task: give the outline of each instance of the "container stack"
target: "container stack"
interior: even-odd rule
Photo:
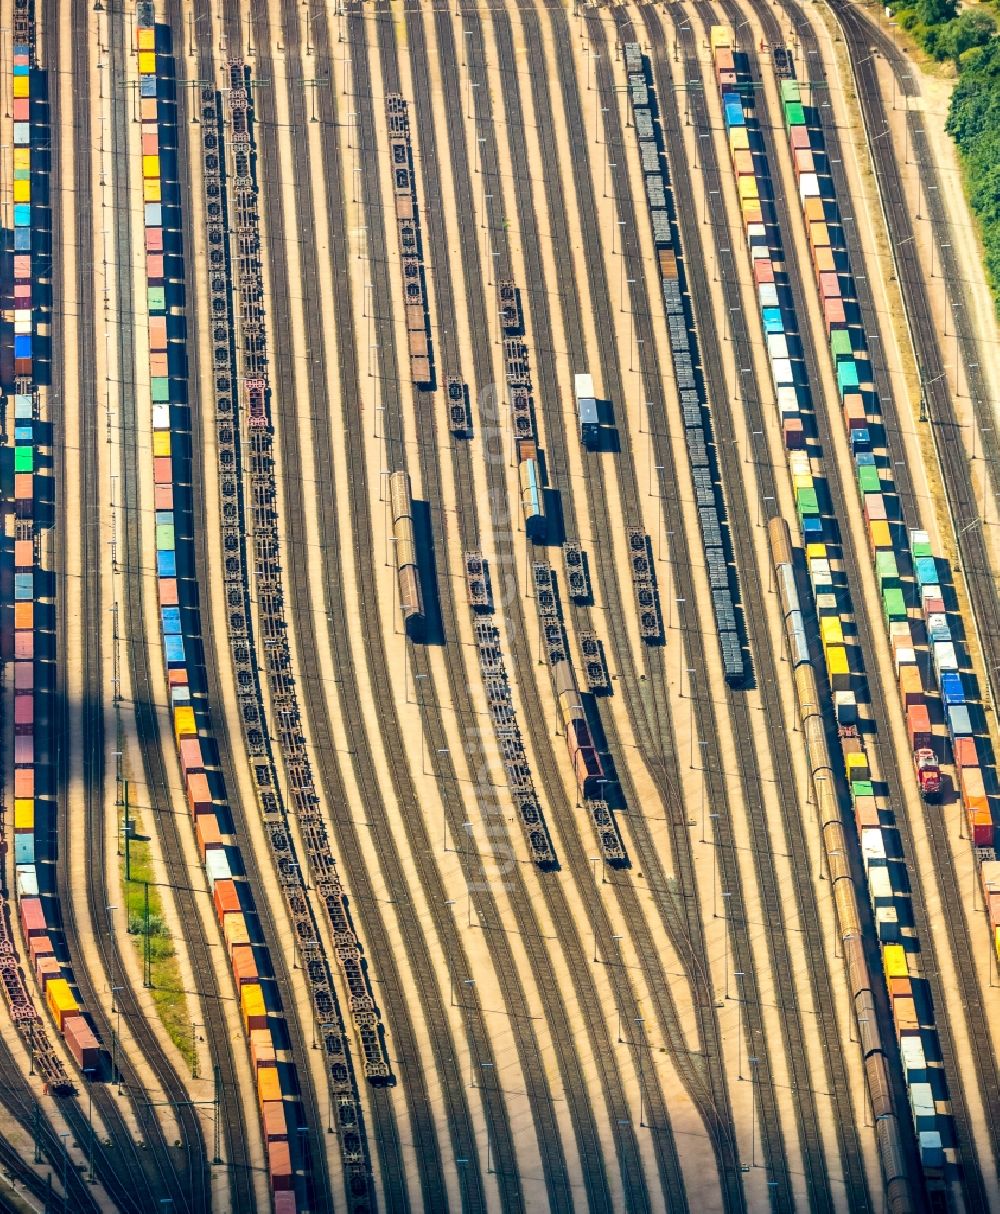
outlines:
[[[626,43],[624,48],[633,118],[646,185],[647,202],[656,249],[675,379],[684,421],[686,439],[725,677],[731,685],[741,685],[749,674],[735,610],[739,595],[735,566],[730,562],[731,544],[723,491],[715,466],[713,430],[701,370],[701,363],[693,317],[685,285],[683,252],[676,225],[675,209],[657,102],[647,62],[638,43]],[[652,587],[637,588],[644,639],[655,643],[662,641],[662,618],[642,606]]]
[[[784,270],[778,270],[781,235],[769,200],[756,212],[762,182],[771,178],[752,101],[743,101],[742,85],[746,78],[736,55],[736,88],[721,91],[730,147],[758,291],[808,572],[813,592],[824,661],[838,724],[844,774],[849,788],[875,929],[883,950],[906,959],[906,975],[885,973],[898,1038],[925,1065],[914,1069],[915,1083],[931,1079],[938,1102],[947,1101],[943,1072],[937,1064],[927,1071],[926,1057],[939,1057],[929,986],[919,975],[919,942],[913,928],[906,863],[892,809],[873,781],[864,736],[858,729],[858,695],[863,680],[852,607],[843,580],[834,528],[828,526],[821,458],[802,416],[809,399],[800,360],[787,359],[787,334],[798,334]],[[869,418],[873,377],[861,334],[846,321],[856,310],[849,277],[841,273],[845,256],[834,217],[832,184],[808,125],[797,81],[780,80],[783,123],[789,143],[837,384],[838,397],[850,445],[872,561],[878,575],[883,617],[890,636],[898,640],[896,667],[904,708],[923,702],[897,561],[902,535],[890,519],[899,517],[894,488],[884,475],[885,459],[875,455]],[[938,1129],[920,1141],[926,1177],[938,1179],[942,1161]],[[713,41],[713,55],[733,45],[727,29]],[[755,186],[742,185],[752,173]]]

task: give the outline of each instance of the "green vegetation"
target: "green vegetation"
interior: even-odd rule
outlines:
[[[146,897],[148,888],[148,978],[154,1004],[168,1034],[195,1074],[196,1059],[187,1000],[171,935],[165,924],[161,899],[155,881],[148,841],[133,838],[128,843],[130,880],[125,879],[124,856],[119,864],[130,934],[141,964],[146,965]],[[131,819],[139,829],[139,821],[133,813]]]
[[[897,21],[934,60],[953,63],[959,78],[951,100],[947,128],[959,150],[969,202],[980,223],[987,273],[1000,314],[1000,45],[995,14],[985,6],[959,8],[957,0],[920,0],[892,7]]]

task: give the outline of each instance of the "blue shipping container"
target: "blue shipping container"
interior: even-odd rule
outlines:
[[[972,735],[971,721],[968,708],[965,704],[948,706],[946,712],[949,730],[952,738],[964,737]]]
[[[29,571],[27,572],[16,572],[14,576],[14,594],[15,600],[22,601],[31,601],[33,598],[33,572]]]
[[[21,832],[15,834],[15,865],[33,865],[35,861],[35,841],[33,832]]]
[[[14,227],[30,227],[31,223],[31,207],[30,203],[16,203],[14,206]]]
[[[20,359],[32,358],[32,339],[30,334],[14,335],[14,357]]]
[[[14,230],[14,249],[15,253],[31,253],[31,230],[28,228],[19,228]]]
[[[156,85],[156,75],[144,74],[140,76],[140,96],[144,98],[155,98],[157,94]]]
[[[166,607],[161,609],[162,628],[165,635],[181,635],[181,630],[180,609],[177,607]]]
[[[766,334],[783,333],[783,325],[779,308],[762,308],[762,318]]]
[[[914,562],[915,573],[919,586],[938,584],[938,576],[935,557],[917,557]]]
[[[857,453],[863,452],[867,453],[871,444],[870,433],[867,428],[853,429],[850,434],[852,448]]]
[[[176,577],[176,554],[174,550],[157,551],[157,575],[161,578],[172,578]]]
[[[956,671],[945,671],[941,673],[940,684],[942,697],[946,705],[963,705],[965,701],[964,691],[960,674]]]
[[[186,665],[184,641],[183,637],[178,635],[169,635],[164,637],[164,649],[166,661],[169,667],[182,667]]]

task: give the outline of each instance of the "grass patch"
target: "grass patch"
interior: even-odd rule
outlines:
[[[155,883],[150,847],[147,841],[133,838],[128,843],[130,880],[125,880],[125,856],[120,857],[119,868],[130,936],[139,961],[150,984],[153,1001],[159,1016],[171,1040],[181,1053],[191,1070],[196,1076],[196,1052],[192,1038],[192,1022],[171,933],[166,926],[159,889]],[[146,970],[146,883],[148,883],[148,974]],[[130,818],[138,830],[141,822],[132,811]]]

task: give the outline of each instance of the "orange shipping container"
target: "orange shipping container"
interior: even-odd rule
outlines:
[[[287,1141],[287,1127],[283,1101],[279,1100],[266,1101],[261,1106],[264,1136],[265,1142]]]
[[[955,763],[958,768],[978,767],[978,758],[975,740],[971,737],[959,737],[954,740],[953,746]]]
[[[276,1056],[271,1035],[267,1029],[252,1031],[250,1035],[250,1045],[251,1059],[255,1069],[275,1063]]]
[[[810,197],[806,199],[803,207],[804,217],[807,223],[820,222],[825,222],[825,213],[823,199],[816,197]]]
[[[34,606],[32,602],[19,602],[14,604],[14,626],[15,630],[29,629],[33,628],[33,608]]]
[[[187,797],[190,814],[198,820],[204,816],[213,816],[213,800],[207,777],[203,772],[193,772],[187,779]]]
[[[733,153],[733,164],[737,177],[744,176],[753,176],[754,172],[754,165],[752,152],[745,150],[738,150]]]
[[[155,98],[142,98],[140,104],[140,117],[142,122],[155,122],[157,119],[157,102]]]
[[[158,582],[159,597],[160,605],[164,607],[169,606],[178,606],[177,580],[172,578],[161,578]]]
[[[958,775],[963,800],[967,806],[980,807],[986,805],[984,779],[980,766],[970,766],[959,768]]]
[[[912,998],[912,983],[910,977],[893,977],[888,979],[888,985],[890,998],[894,999],[899,998]]]
[[[157,484],[171,484],[173,480],[173,467],[172,458],[161,456],[154,458],[154,482]]]
[[[278,1070],[276,1065],[261,1066],[256,1071],[258,1099],[260,1105],[269,1102],[282,1100],[282,1094]]]
[[[904,666],[900,668],[899,679],[899,688],[903,705],[907,708],[915,704],[922,704],[924,698],[920,673],[917,666]]]
[[[228,915],[242,914],[242,908],[235,882],[231,879],[216,880],[213,891],[213,900],[216,911],[217,918],[221,924]]]
[[[15,540],[14,549],[14,562],[15,568],[22,569],[29,569],[33,567],[34,563],[34,542],[30,539]]]
[[[167,320],[165,316],[154,316],[149,316],[150,349],[154,351],[163,351],[167,349]]]
[[[24,798],[29,799],[34,797],[34,790],[35,784],[33,767],[21,767],[15,768],[14,777],[14,798]]]
[[[187,670],[183,668],[176,668],[168,671],[168,687],[187,686],[188,682]]]
[[[154,487],[154,509],[157,511],[164,511],[173,510],[173,489],[172,485],[158,485]]]
[[[882,550],[892,550],[891,534],[888,522],[881,520],[874,520],[868,525],[869,540],[873,553]]]
[[[169,377],[168,355],[164,352],[151,352],[150,357],[150,377],[159,378]],[[162,277],[162,255],[159,259],[160,263],[160,272],[159,276]]]
[[[899,1036],[908,1035],[919,1033],[919,1023],[917,1019],[914,999],[902,997],[892,1001],[892,1012]]]
[[[277,1191],[293,1189],[294,1185],[291,1167],[289,1145],[281,1141],[268,1143],[268,1168],[270,1175],[272,1188]]]
[[[197,815],[195,819],[196,836],[202,861],[204,862],[207,852],[211,850],[219,850],[224,846],[217,818],[214,813],[203,813]]]
[[[259,982],[259,974],[254,950],[251,945],[238,944],[232,947],[231,952],[232,966],[235,982],[239,989],[245,984]]]
[[[816,274],[824,273],[837,273],[837,264],[832,250],[828,247],[821,247],[813,250],[813,261]]]
[[[831,245],[828,228],[825,222],[811,222],[809,225],[809,240],[812,248],[827,247]]]

